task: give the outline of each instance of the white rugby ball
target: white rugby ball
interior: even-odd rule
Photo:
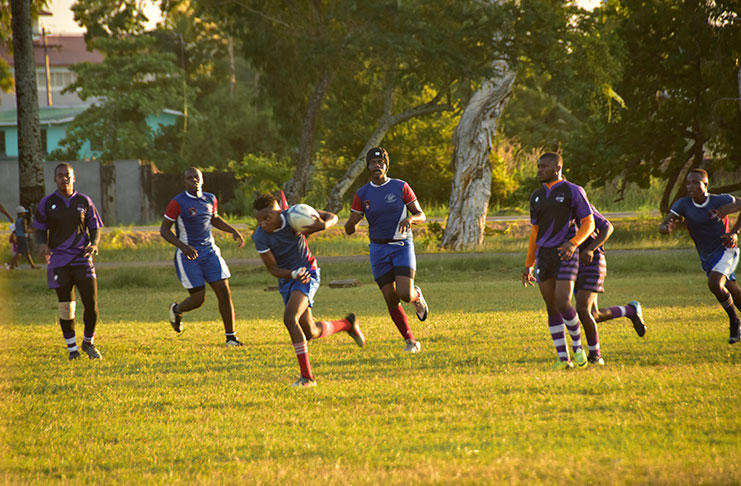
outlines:
[[[313,216],[316,216],[317,219],[321,219],[318,212],[312,207],[306,204],[295,204],[288,209],[286,215],[287,215],[288,223],[296,232],[300,232],[304,231],[305,227],[312,224],[315,220]]]

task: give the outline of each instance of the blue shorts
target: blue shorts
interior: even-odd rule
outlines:
[[[311,276],[309,283],[303,283],[296,279],[278,279],[279,289],[285,305],[287,304],[293,291],[298,291],[304,294],[308,297],[309,307],[313,307],[313,303],[314,297],[320,285],[320,269],[318,268],[315,270],[310,270],[309,272]]]
[[[178,250],[175,255],[174,259],[177,275],[184,288],[189,289],[205,286],[205,282],[212,283],[219,280],[227,279],[231,276],[228,268],[224,260],[218,252],[211,252],[204,255],[200,253],[196,260],[188,260],[182,252]]]
[[[578,248],[574,253],[571,259],[566,261],[562,261],[558,253],[558,247],[550,247],[546,248],[539,248],[537,254],[535,269],[536,279],[538,283],[554,278],[557,280],[565,280],[576,281],[579,266],[578,262],[579,254]]]
[[[387,243],[379,243],[371,242],[369,245],[370,257],[370,261],[373,277],[380,287],[392,282],[395,280],[395,276],[407,276],[414,279],[416,271],[416,258],[413,241],[409,240],[402,240],[402,241]]]
[[[576,283],[576,291],[583,290],[598,293],[604,293],[604,282],[606,275],[606,260],[603,253],[595,253],[591,262],[586,265],[580,263]]]

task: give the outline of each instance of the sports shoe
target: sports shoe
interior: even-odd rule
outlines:
[[[582,369],[587,367],[589,363],[588,359],[586,354],[582,348],[580,348],[575,352],[574,356],[574,360],[576,364],[576,367]]]
[[[80,354],[79,351],[73,351],[69,353],[69,355],[68,359],[71,360],[79,359],[80,358]]]
[[[600,355],[594,354],[589,354],[588,359],[589,363],[604,366],[605,364],[604,360]]]
[[[173,329],[177,333],[181,333],[183,329],[181,321],[182,315],[174,312],[174,309],[177,304],[176,302],[172,302],[169,307],[169,317],[170,323]]]
[[[102,356],[93,343],[83,342],[81,347],[84,352],[86,352],[90,359],[102,359]]]
[[[633,324],[635,331],[639,337],[643,337],[646,332],[646,326],[642,316],[642,309],[638,301],[634,300],[627,304],[635,308],[635,316],[630,318]]]
[[[569,360],[567,361],[559,360],[552,366],[552,370],[556,371],[573,369],[573,363]]]
[[[741,341],[741,331],[740,333],[741,321],[730,321],[730,334],[728,342],[729,344],[733,344],[737,342]]]
[[[422,321],[426,320],[428,315],[428,307],[426,302],[421,291],[420,287],[415,285],[415,289],[417,290],[419,297],[418,301],[414,303],[416,314],[419,320]]]
[[[233,337],[231,338],[227,338],[226,341],[225,345],[228,347],[238,347],[243,346],[243,343],[236,338],[237,337]]]
[[[303,376],[301,376],[298,380],[291,385],[289,386],[294,387],[312,387],[316,386],[316,382],[315,381],[310,379]]]
[[[355,314],[351,312],[345,319],[350,322],[352,328],[346,332],[354,339],[356,343],[359,347],[364,347],[366,340],[360,328]]]
[[[421,343],[417,341],[414,341],[410,339],[406,339],[406,346],[404,351],[410,353],[417,353],[421,351]]]

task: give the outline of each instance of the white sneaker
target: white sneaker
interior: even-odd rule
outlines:
[[[426,320],[428,315],[428,307],[426,302],[421,291],[420,287],[415,285],[415,289],[417,290],[419,297],[418,301],[414,303],[416,314],[419,320],[422,321]]]
[[[299,388],[309,387],[313,387],[317,385],[315,381],[305,377],[301,376],[298,380],[291,385],[289,386]]]
[[[407,339],[406,342],[405,352],[413,353],[417,353],[421,351],[421,343],[417,341],[414,341],[410,339]]]

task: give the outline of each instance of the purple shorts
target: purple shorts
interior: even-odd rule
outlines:
[[[578,261],[579,253],[577,249],[571,259],[563,261],[558,254],[558,247],[551,247],[549,248],[539,248],[537,252],[535,271],[536,279],[538,283],[554,278],[557,280],[565,280],[576,281],[578,270]]]
[[[606,276],[606,260],[603,253],[595,253],[592,261],[588,264],[579,266],[578,274],[576,284],[576,291],[583,290],[599,293],[604,293],[604,280]]]

